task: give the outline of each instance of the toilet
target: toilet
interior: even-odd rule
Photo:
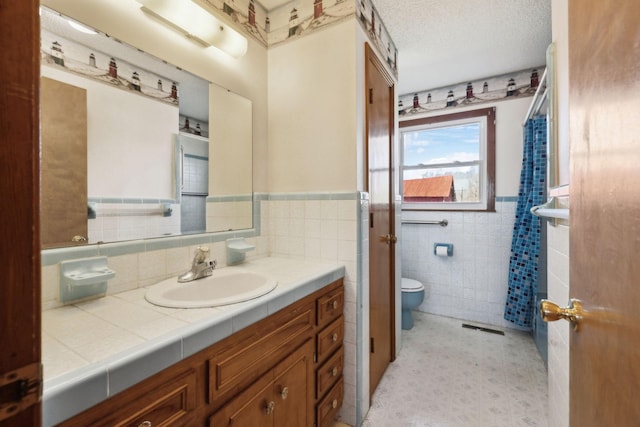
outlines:
[[[422,283],[414,279],[402,278],[401,286],[402,296],[402,321],[401,325],[403,330],[410,330],[414,325],[412,314],[412,310],[418,307],[424,299],[425,293],[425,289]]]

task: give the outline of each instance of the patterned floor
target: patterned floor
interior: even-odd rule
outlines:
[[[530,334],[507,329],[504,336],[481,331],[463,328],[460,320],[414,312],[415,327],[409,331],[403,331],[403,347],[397,359],[388,367],[372,399],[372,405],[362,427],[547,427],[547,373]]]

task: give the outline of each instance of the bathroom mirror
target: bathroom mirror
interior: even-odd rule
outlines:
[[[42,125],[41,224],[43,249],[74,245],[252,228],[252,105],[251,101],[144,52],[47,8],[41,7],[41,121]]]

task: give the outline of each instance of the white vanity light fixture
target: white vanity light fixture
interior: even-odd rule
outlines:
[[[141,6],[142,11],[184,34],[188,38],[205,47],[214,47],[223,51],[234,58],[239,58],[247,52],[247,39],[238,32],[215,17],[208,11],[189,0],[136,0]]]

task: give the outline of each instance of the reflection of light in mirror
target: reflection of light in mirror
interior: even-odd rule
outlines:
[[[204,9],[190,1],[177,2],[173,0],[136,0],[143,5],[141,9],[149,15],[172,27],[184,32],[187,37],[207,47],[213,46],[236,58],[243,56],[247,49],[247,41],[245,37],[220,21]]]
[[[76,30],[86,34],[94,35],[98,33],[97,32],[90,28],[71,20],[68,20],[69,25]]]

